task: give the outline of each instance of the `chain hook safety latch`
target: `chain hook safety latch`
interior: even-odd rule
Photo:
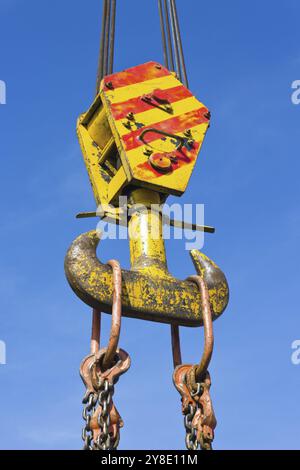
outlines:
[[[179,330],[178,325],[171,325],[172,349],[174,366],[173,381],[176,388],[181,395],[182,405],[182,410],[186,432],[186,447],[190,450],[197,450],[199,446],[204,450],[211,450],[214,437],[214,430],[217,424],[210,395],[211,380],[208,368],[212,355],[214,342],[213,327],[209,295],[202,271],[201,275],[195,276],[191,276],[189,279],[196,284],[201,294],[204,332],[204,350],[200,362],[194,365],[188,364],[182,364],[181,356]]]
[[[91,353],[82,362],[80,368],[80,375],[86,387],[86,392],[83,399],[84,408],[83,413],[83,418],[85,422],[82,435],[84,443],[84,450],[112,450],[117,448],[120,437],[120,429],[124,423],[116,407],[113,402],[114,387],[120,376],[126,372],[130,366],[130,358],[127,352],[118,348],[121,325],[121,315],[122,311],[121,294],[122,287],[121,274],[121,269],[119,263],[114,260],[110,260],[107,264],[112,268],[114,285],[112,308],[112,318],[110,336],[107,348],[100,348],[101,313],[94,308],[93,313],[91,344]]]

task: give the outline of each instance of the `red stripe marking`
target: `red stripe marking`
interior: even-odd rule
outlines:
[[[209,121],[209,119],[205,115],[208,111],[206,107],[203,107],[196,110],[180,115],[180,116],[171,118],[164,121],[159,122],[152,125],[143,127],[126,135],[122,136],[122,140],[127,151],[131,150],[144,145],[144,144],[139,138],[140,134],[146,129],[153,128],[164,131],[169,133],[174,134],[181,132],[190,128]],[[147,134],[146,141],[150,143],[151,142],[160,138],[160,137],[157,133],[151,132]]]
[[[170,75],[170,72],[165,68],[159,64],[155,62],[150,62],[131,68],[125,70],[121,72],[106,76],[103,80],[101,86],[101,91],[102,89],[106,90],[105,83],[111,82],[114,90],[115,89],[122,87],[131,85],[153,79],[158,78],[165,76]]]
[[[115,120],[118,120],[126,117],[128,113],[132,112],[135,114],[141,113],[155,108],[156,107],[143,101],[141,96],[119,103],[115,103],[111,105],[112,114]],[[193,96],[193,94],[186,88],[182,85],[164,90],[159,89],[153,90],[152,94],[155,96],[155,92],[159,93],[159,98],[167,100],[171,104],[176,102]],[[164,107],[161,105],[154,100],[154,103],[158,106]]]

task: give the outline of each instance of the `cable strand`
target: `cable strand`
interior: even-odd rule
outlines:
[[[114,57],[115,37],[115,32],[116,12],[116,0],[112,0],[111,11],[111,19],[110,30],[109,49],[110,47],[109,54],[109,58],[108,73],[111,74],[113,73]]]
[[[176,0],[171,0],[172,4],[174,20],[175,32],[178,45],[179,57],[182,76],[183,82],[188,89],[188,85],[189,87],[185,61],[181,35],[179,22],[176,3]]]
[[[166,38],[165,23],[163,13],[162,0],[158,0],[159,14],[160,20],[160,24],[162,37],[163,49],[164,59],[164,63],[167,69],[169,69],[169,62],[167,46]]]
[[[175,59],[175,70],[180,80],[182,81],[182,77],[180,65],[179,51],[177,38],[176,34],[175,21],[173,7],[173,1],[169,0],[169,12],[171,27],[172,36],[173,40],[173,47]]]
[[[106,76],[108,73],[108,66],[109,46],[110,27],[111,9],[111,0],[106,0],[107,2],[107,11],[105,25],[105,39],[104,54],[103,63],[104,61],[103,76]]]
[[[188,81],[185,61],[180,28],[176,2],[176,0],[158,0],[159,14],[163,49],[164,61],[167,68],[175,71],[180,80],[188,87]]]
[[[170,68],[171,66],[171,70],[174,70],[174,60],[172,44],[172,39],[170,27],[169,13],[168,9],[168,5],[167,0],[164,0],[164,12],[166,28],[167,38],[168,49]]]
[[[101,31],[100,48],[99,52],[98,67],[97,71],[96,88],[96,95],[98,94],[100,86],[100,83],[103,77],[104,73],[104,64],[103,60],[104,58],[105,36],[105,30],[107,11],[107,0],[103,0],[102,22]]]

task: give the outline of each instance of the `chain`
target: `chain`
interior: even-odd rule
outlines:
[[[182,364],[179,331],[178,325],[172,325],[171,330],[173,361],[175,369],[173,375],[173,381],[176,388],[181,396],[182,410],[186,434],[185,442],[188,450],[197,450],[199,446],[204,450],[211,450],[214,437],[214,430],[217,424],[210,395],[211,380],[210,375],[207,369],[212,355],[214,339],[213,334],[212,319],[208,287],[201,274],[200,276],[192,276],[188,279],[195,282],[199,288],[201,294],[204,332],[205,339],[204,344],[204,350],[199,363],[194,365],[186,364]]]
[[[120,437],[119,428],[114,436],[110,429],[111,425],[111,406],[113,402],[114,389],[114,385],[107,380],[104,380],[97,393],[90,393],[86,399],[86,395],[83,400],[84,405],[83,412],[83,418],[85,422],[82,432],[82,438],[84,442],[83,450],[116,450],[119,443]],[[94,441],[94,438],[93,430],[96,426],[99,430],[98,435]]]
[[[112,267],[113,273],[113,283],[112,320],[109,342],[107,347],[100,350],[101,313],[94,309],[93,312],[91,344],[90,354],[83,359],[80,366],[80,375],[86,387],[86,391],[82,401],[84,405],[83,412],[83,418],[85,422],[82,432],[82,438],[84,442],[83,450],[116,450],[119,443],[120,437],[120,429],[124,424],[122,419],[116,407],[113,402],[114,388],[120,376],[128,370],[130,366],[130,356],[123,350],[118,348],[118,343],[121,325],[121,296],[122,284],[120,264],[115,260],[111,260],[107,263]]]
[[[114,393],[114,385],[110,384],[108,380],[105,380],[99,392],[98,401],[101,411],[98,415],[97,422],[101,432],[100,432],[95,444],[96,444],[97,450],[116,450],[119,443],[120,437],[119,428],[117,431],[116,436],[112,436],[110,432],[111,419],[110,418],[110,407]]]
[[[186,446],[188,450],[197,450],[198,448],[197,436],[197,432],[195,428],[192,424],[197,410],[197,406],[189,405],[189,410],[187,414],[185,415],[184,420],[184,424],[186,432],[186,436],[185,440]]]
[[[201,383],[197,383],[197,388],[196,392],[190,394],[193,400],[193,404],[189,404],[187,408],[184,411],[185,416],[184,421],[186,432],[186,446],[188,450],[197,450],[199,446],[203,450],[212,450],[212,443],[214,436],[214,429],[216,425],[216,421],[212,406],[209,390],[211,385],[210,373],[206,372]]]
[[[84,406],[82,415],[85,422],[85,426],[83,427],[82,434],[82,439],[84,442],[83,450],[93,450],[93,435],[92,431],[90,427],[91,419],[95,412],[95,408],[97,404],[98,399],[97,394],[93,393],[89,393],[88,397],[84,396],[83,402]]]

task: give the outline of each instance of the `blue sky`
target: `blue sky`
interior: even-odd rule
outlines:
[[[299,401],[300,367],[291,363],[291,343],[300,337],[299,306],[299,243],[300,227],[299,198],[299,129],[300,107],[291,103],[291,83],[300,78],[299,16],[300,6],[297,0],[243,2],[239,0],[188,1],[178,0],[191,91],[212,111],[211,126],[189,186],[181,202],[205,203],[206,223],[217,226],[216,235],[206,235],[204,252],[218,263],[227,275],[231,290],[230,306],[215,324],[216,345],[211,367],[213,400],[218,423],[214,446],[218,449],[299,449]],[[7,83],[7,104],[0,106],[1,134],[1,190],[0,339],[7,344],[7,364],[0,367],[0,449],[76,449],[81,447],[81,400],[84,390],[78,374],[79,362],[89,352],[90,309],[73,295],[64,277],[63,260],[69,244],[80,233],[94,228],[95,220],[74,220],[76,212],[94,209],[94,202],[75,132],[76,117],[89,106],[94,92],[101,9],[99,0],[90,0],[88,5],[78,0],[0,0],[1,22],[0,79]],[[172,364],[168,326],[124,318],[120,344],[132,357],[132,369],[118,382],[115,399],[125,423],[121,438],[120,449],[184,449],[184,434],[179,397],[172,383]],[[151,60],[163,61],[156,0],[119,0],[118,7],[115,69],[119,70]],[[181,239],[166,242],[169,267],[174,275],[184,278],[195,272]],[[203,333],[198,329],[182,329],[182,342],[185,362],[196,361],[200,355]],[[101,246],[101,260],[117,257],[125,268],[129,264],[127,241],[106,241]],[[110,318],[105,316],[103,337],[107,338]]]

